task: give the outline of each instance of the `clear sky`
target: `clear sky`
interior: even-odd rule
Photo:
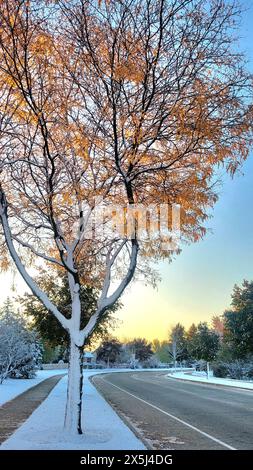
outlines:
[[[196,244],[184,247],[182,253],[170,264],[166,262],[160,263],[159,267],[162,279],[155,291],[151,286],[146,287],[140,283],[133,284],[124,295],[122,299],[124,306],[119,313],[120,325],[114,334],[122,338],[127,337],[141,336],[150,339],[156,338],[165,339],[170,326],[179,321],[188,326],[193,322],[209,321],[213,314],[221,314],[229,305],[232,288],[235,283],[241,283],[243,279],[253,279],[253,212],[252,208],[253,196],[253,150],[242,170],[242,174],[235,176],[233,180],[224,174],[224,184],[220,191],[220,198],[213,211],[213,216],[206,225],[212,229],[212,233],[208,233],[204,240]],[[241,3],[250,9],[243,14],[240,35],[241,48],[245,50],[249,61],[249,67],[253,72],[253,0],[246,0]],[[13,295],[10,289],[13,282],[13,275],[9,273],[0,275],[0,301],[4,300],[7,295]],[[19,293],[24,290],[24,285],[17,273],[14,282]]]

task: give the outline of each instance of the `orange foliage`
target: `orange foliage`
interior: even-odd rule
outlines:
[[[135,1],[129,11],[123,2],[110,1],[84,2],[85,7],[69,8],[70,2],[42,1],[37,12],[37,2],[6,1],[0,4],[0,58],[2,66],[0,73],[0,112],[4,117],[1,138],[5,149],[2,156],[6,163],[4,170],[4,184],[18,232],[23,233],[36,244],[40,238],[51,239],[48,248],[55,249],[53,234],[45,236],[46,228],[35,230],[42,218],[45,226],[52,225],[55,218],[67,240],[71,240],[73,229],[78,223],[81,201],[92,204],[95,196],[103,196],[110,202],[128,204],[130,192],[134,201],[142,204],[177,203],[182,206],[181,223],[183,238],[187,241],[196,241],[205,234],[204,225],[209,209],[218,200],[213,180],[217,166],[222,165],[233,174],[247,156],[252,140],[252,110],[249,97],[253,87],[243,67],[239,70],[240,55],[224,51],[224,43],[229,44],[230,38],[218,18],[233,16],[225,5],[218,11],[209,12],[200,4],[194,12],[182,5],[177,11],[160,10],[161,1],[145,2]],[[151,241],[143,247],[143,251],[152,256],[165,254]],[[98,247],[90,243],[81,247],[88,259]],[[210,39],[209,46],[196,40],[202,34]],[[21,220],[22,211],[29,215]],[[15,185],[6,184],[14,179]],[[211,46],[215,42],[216,54]],[[213,22],[207,20],[212,14]],[[220,34],[215,36],[218,27]]]

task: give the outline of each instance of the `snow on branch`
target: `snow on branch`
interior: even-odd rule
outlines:
[[[38,251],[30,244],[26,242],[25,242],[18,237],[14,235],[12,235],[12,239],[14,240],[25,248],[29,249],[31,251],[37,256],[45,260],[57,265],[61,267],[63,267],[63,264],[59,261],[56,259],[52,257],[50,257],[43,253]]]
[[[137,263],[137,259],[139,247],[137,240],[133,238],[132,243],[132,247],[130,256],[130,260],[127,272],[126,274],[114,292],[108,297],[107,296],[110,284],[110,278],[111,268],[117,256],[125,244],[125,241],[120,244],[120,249],[117,249],[110,260],[111,261],[107,260],[107,272],[106,272],[104,284],[101,296],[99,300],[98,305],[96,312],[92,315],[89,321],[85,327],[80,333],[80,340],[84,342],[86,338],[90,336],[96,325],[99,318],[101,318],[105,311],[113,305],[119,298],[134,276],[135,270]]]
[[[48,297],[39,287],[30,276],[25,267],[22,263],[13,243],[12,238],[13,238],[11,232],[8,220],[7,209],[7,202],[4,193],[0,186],[0,215],[5,238],[6,243],[8,247],[10,254],[19,272],[31,290],[49,311],[51,311],[65,329],[69,330],[69,320],[65,318]]]

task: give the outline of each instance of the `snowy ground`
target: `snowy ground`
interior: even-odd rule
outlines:
[[[207,380],[206,373],[204,372],[196,372],[192,374],[181,372],[172,372],[167,376],[170,377],[181,379],[206,383],[212,384],[229,386],[242,388],[247,389],[252,389],[253,391],[253,382],[251,381],[247,381],[231,379],[228,379],[213,377],[211,372],[209,380],[208,378]]]
[[[84,435],[71,437],[63,432],[63,424],[67,384],[67,377],[63,377],[46,399],[33,413],[30,417],[8,440],[4,442],[0,448],[2,450],[68,450],[113,450],[120,449],[141,450],[145,449],[144,444],[134,435],[97,391],[87,378],[102,371],[84,371],[84,413],[83,420],[86,431]]]
[[[14,398],[20,394],[44,380],[54,375],[62,374],[67,373],[66,368],[62,370],[59,369],[55,370],[43,370],[37,371],[35,379],[8,379],[3,382],[0,386],[0,405]]]

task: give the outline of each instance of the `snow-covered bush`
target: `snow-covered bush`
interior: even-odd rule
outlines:
[[[220,363],[216,363],[212,364],[213,375],[216,377],[222,378],[226,378],[228,375],[228,368],[226,363],[218,362]]]
[[[240,380],[253,379],[253,365],[252,361],[245,360],[235,360],[230,362],[221,362],[213,363],[212,366],[214,376],[223,378],[228,377],[228,378]]]
[[[248,366],[247,373],[247,378],[251,380],[253,379],[253,365],[252,363]]]
[[[160,362],[158,358],[154,355],[144,361],[141,362],[141,366],[144,368],[158,368],[160,366]]]
[[[5,306],[0,312],[0,383],[8,377],[19,378],[30,378],[34,377],[36,368],[39,364],[41,359],[42,353],[41,347],[34,332],[28,330],[23,318],[12,310],[11,312],[9,304],[8,307]]]
[[[246,378],[247,375],[246,370],[246,363],[243,363],[245,362],[239,360],[235,360],[234,362],[227,364],[228,370],[228,377],[233,379],[237,379],[240,380]]]
[[[205,371],[206,373],[207,369],[207,362],[204,360],[198,360],[195,364],[195,369],[198,371]]]

